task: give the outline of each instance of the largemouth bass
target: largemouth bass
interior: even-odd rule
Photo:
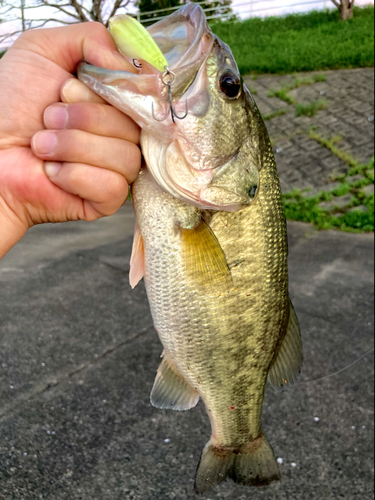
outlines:
[[[229,477],[239,484],[261,486],[279,479],[280,473],[273,452],[261,427],[261,414],[267,380],[275,388],[295,383],[302,361],[302,350],[299,324],[289,298],[288,284],[286,224],[283,212],[280,187],[273,152],[265,126],[253,98],[241,79],[238,68],[229,48],[208,27],[204,13],[198,5],[190,4],[149,28],[149,32],[161,50],[168,64],[165,74],[144,60],[138,74],[101,69],[84,64],[79,69],[79,78],[109,102],[132,117],[142,128],[141,142],[145,163],[132,188],[132,196],[137,224],[135,232],[130,277],[132,287],[144,276],[153,319],[164,348],[163,357],[151,395],[152,405],[162,409],[186,410],[192,408],[202,399],[211,422],[212,435],[203,452],[196,476],[196,492],[202,493]]]

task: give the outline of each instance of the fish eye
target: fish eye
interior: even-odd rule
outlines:
[[[228,98],[233,99],[238,98],[241,90],[241,81],[239,77],[231,71],[227,71],[221,76],[219,81],[221,90]]]

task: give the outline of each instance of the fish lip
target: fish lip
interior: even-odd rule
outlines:
[[[189,45],[187,50],[175,61],[170,65],[170,69],[181,69],[189,65],[191,59],[195,58],[198,47],[200,44],[202,39],[205,35],[213,39],[212,32],[208,26],[206,16],[201,6],[193,3],[189,3],[184,6],[164,19],[159,21],[148,28],[149,33],[155,40],[158,44],[158,38],[157,33],[168,28],[175,23],[186,21],[190,22],[194,29],[194,39]]]

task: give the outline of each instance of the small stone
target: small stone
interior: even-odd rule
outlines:
[[[296,468],[297,466],[297,464],[293,462],[292,461],[291,466],[292,468]]]
[[[326,185],[321,189],[325,191],[330,191],[330,192],[339,187],[342,184],[339,182],[333,182]]]
[[[357,206],[350,209],[349,212],[356,212],[360,211],[364,213],[367,213],[369,211],[368,207],[367,207],[363,205],[359,205],[361,206]]]
[[[365,424],[363,427],[362,425],[362,429],[366,429],[366,428]]]
[[[277,458],[277,462],[280,466],[281,465],[284,463],[284,459],[280,457],[281,458]]]
[[[369,185],[363,188],[362,190],[366,195],[367,196],[374,195],[374,184],[369,184]]]
[[[315,417],[314,420],[316,422],[320,422],[320,418],[319,417]]]
[[[163,441],[167,444],[170,443],[170,439],[166,439]]]
[[[320,207],[326,209],[330,210],[331,209],[338,206],[338,207],[343,208],[350,204],[352,201],[352,197],[351,193],[349,193],[343,196],[337,197],[336,197],[332,200],[328,202],[323,202],[319,204]]]
[[[41,366],[44,367],[47,365],[45,363],[41,363]]]
[[[356,430],[356,426],[352,426],[352,428],[351,426],[352,430]]]
[[[368,117],[368,121],[371,122],[375,121],[374,120],[374,115],[372,115]]]
[[[353,183],[363,180],[363,175],[359,174],[346,178],[346,182]]]
[[[277,148],[276,151],[276,153],[281,153],[282,152],[282,148]]]
[[[302,197],[307,198],[313,198],[317,196],[323,189],[324,188],[311,188],[313,189],[303,190],[301,193]]]

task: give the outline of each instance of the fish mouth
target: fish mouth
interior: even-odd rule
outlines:
[[[205,14],[202,8],[196,4],[190,3],[180,9],[166,18],[152,25],[148,30],[150,34],[166,58],[170,69],[178,69],[179,72],[183,73],[193,65],[201,65],[205,58],[208,50],[212,48],[213,40],[212,34],[208,26]]]
[[[78,78],[107,101],[128,115],[144,129],[151,131],[165,140],[167,131],[169,131],[168,138],[172,142],[173,119],[169,118],[161,123],[154,116],[165,116],[169,110],[168,93],[168,88],[163,79],[163,74],[151,65],[141,61],[141,68],[136,64],[137,73],[122,71],[109,70],[82,63],[78,68]],[[186,103],[181,98],[193,83],[198,73],[211,53],[214,41],[214,36],[207,24],[205,13],[199,5],[190,3],[148,28],[150,34],[164,55],[168,63],[168,68],[174,75],[172,89],[173,101],[177,110],[185,109]],[[132,55],[127,55],[126,59],[133,63]]]

